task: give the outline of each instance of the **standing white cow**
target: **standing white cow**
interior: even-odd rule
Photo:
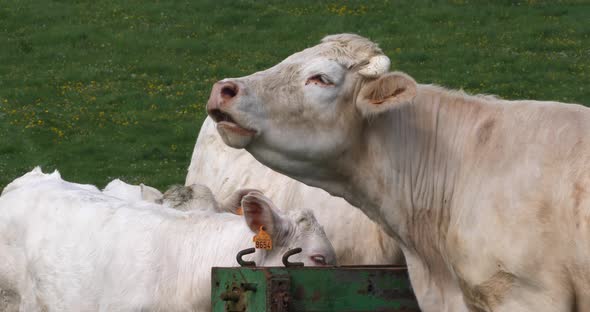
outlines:
[[[62,180],[58,173],[47,175],[33,171],[14,181],[0,198],[0,288],[16,291],[21,295],[21,311],[206,311],[210,309],[210,267],[215,266],[234,266],[236,252],[252,246],[252,234],[264,226],[273,239],[273,250],[258,250],[251,258],[259,265],[280,265],[283,253],[292,247],[303,247],[303,253],[291,257],[308,265],[332,264],[336,261],[333,250],[322,229],[310,211],[299,211],[281,215],[269,200],[257,191],[250,192],[242,198],[243,215],[196,210],[185,212],[143,202],[133,203],[108,196],[96,190],[90,190]]]
[[[403,257],[400,249],[394,240],[381,229],[379,225],[369,219],[359,210],[353,207],[341,198],[331,196],[326,192],[318,188],[311,187],[276,172],[261,164],[249,154],[243,150],[233,149],[224,144],[215,128],[215,122],[207,117],[202,126],[193,153],[186,180],[186,185],[201,183],[207,185],[220,199],[230,195],[236,190],[247,187],[251,187],[260,190],[274,202],[277,206],[287,210],[312,209],[319,223],[323,225],[325,231],[334,247],[339,265],[384,264],[396,264],[403,263]]]
[[[508,101],[486,96],[472,96],[435,86],[418,84],[407,74],[389,71],[389,60],[373,42],[356,35],[343,34],[325,37],[320,44],[292,55],[272,68],[242,78],[222,80],[214,85],[207,107],[225,143],[236,148],[244,148],[265,165],[310,185],[320,187],[360,208],[372,219],[381,223],[401,244],[421,307],[427,311],[590,311],[590,138],[590,110],[580,105],[533,101]]]

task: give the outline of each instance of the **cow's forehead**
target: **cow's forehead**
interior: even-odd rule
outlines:
[[[296,209],[287,211],[288,218],[294,222],[298,229],[304,232],[315,232],[321,228],[320,224],[317,221],[312,211],[307,209]]]
[[[294,53],[281,62],[283,64],[292,64],[305,63],[316,58],[332,58],[337,55],[332,53],[330,47],[326,44],[318,44],[318,45],[304,49],[304,50]]]

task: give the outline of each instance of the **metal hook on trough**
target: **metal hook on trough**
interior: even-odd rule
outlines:
[[[288,258],[293,255],[302,252],[302,248],[297,247],[286,252],[285,253],[282,258],[282,261],[286,268],[287,267],[295,267],[304,266],[304,263],[300,262],[289,262]]]
[[[236,259],[238,263],[241,267],[252,266],[256,266],[256,263],[253,261],[246,261],[242,259],[243,256],[249,254],[251,254],[255,252],[255,248],[248,248],[238,252],[236,256]]]

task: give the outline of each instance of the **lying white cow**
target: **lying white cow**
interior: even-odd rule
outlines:
[[[39,172],[33,171],[9,184],[10,191],[0,196],[0,288],[17,291],[21,296],[21,311],[207,311],[210,307],[210,267],[215,266],[235,266],[235,256],[238,251],[252,246],[253,232],[264,226],[273,239],[274,248],[270,251],[258,250],[252,258],[258,265],[280,265],[283,253],[293,247],[303,247],[303,253],[293,256],[293,261],[303,261],[306,265],[333,264],[336,256],[323,230],[310,211],[299,211],[284,215],[279,214],[271,202],[259,192],[253,191],[244,196],[241,201],[244,216],[196,210],[185,212],[143,202],[136,205],[62,180],[58,173],[40,176]],[[39,176],[38,180],[30,176]]]
[[[246,187],[256,188],[264,192],[277,206],[287,210],[312,209],[319,223],[323,225],[325,231],[334,247],[339,265],[364,264],[391,264],[404,263],[401,251],[394,240],[383,231],[380,226],[370,220],[359,210],[353,207],[341,198],[333,197],[323,190],[306,185],[276,172],[261,164],[245,151],[231,148],[224,144],[215,128],[215,123],[208,117],[201,128],[193,153],[185,184],[204,183],[220,198],[231,195],[234,191]]]
[[[325,37],[320,44],[292,55],[272,68],[242,78],[222,80],[214,85],[207,107],[225,143],[236,148],[244,148],[263,164],[294,178],[342,197],[382,224],[401,244],[421,307],[426,311],[590,311],[590,158],[590,110],[580,105],[533,101],[508,101],[486,96],[473,96],[435,86],[418,84],[407,74],[389,71],[389,60],[375,44],[360,36],[344,34]]]

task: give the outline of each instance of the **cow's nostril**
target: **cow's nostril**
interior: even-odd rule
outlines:
[[[238,92],[238,88],[237,85],[231,84],[232,85],[227,85],[221,88],[221,96],[225,99],[230,99],[236,96]]]

